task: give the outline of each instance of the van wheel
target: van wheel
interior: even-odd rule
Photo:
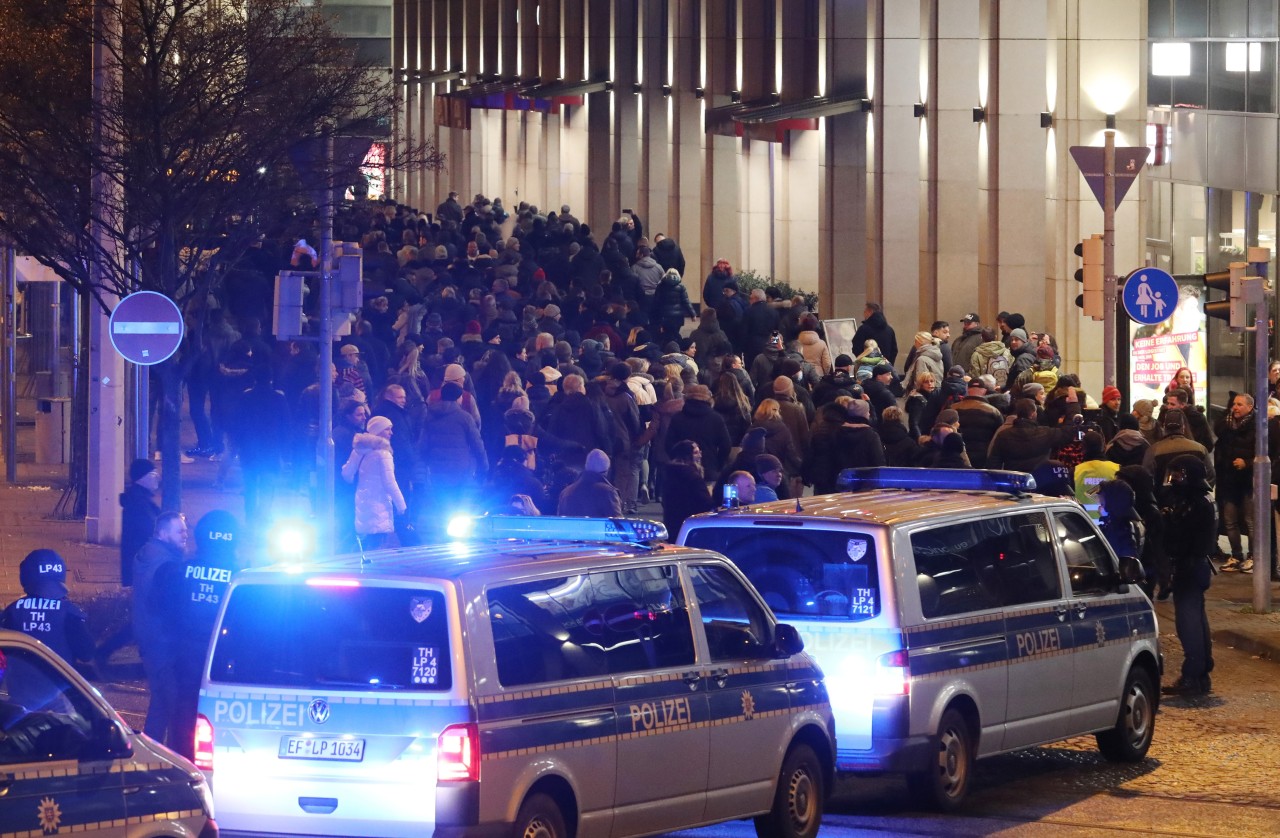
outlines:
[[[789,750],[781,770],[772,809],[768,814],[755,818],[754,823],[758,838],[812,838],[817,835],[821,823],[825,799],[824,778],[820,762],[812,749],[806,744],[796,744]]]
[[[950,812],[959,809],[968,793],[973,771],[974,757],[973,737],[968,723],[962,714],[954,709],[948,709],[942,716],[937,734],[932,741],[932,754],[928,769],[907,775],[908,783],[912,795],[922,806],[944,812]]]
[[[1114,727],[1095,736],[1100,751],[1107,760],[1118,762],[1140,762],[1145,758],[1153,739],[1155,722],[1156,706],[1153,681],[1148,671],[1135,666],[1128,675],[1121,699],[1118,717]]]
[[[568,838],[568,833],[562,812],[554,800],[545,794],[537,793],[527,798],[522,805],[517,816],[514,833],[515,838]]]

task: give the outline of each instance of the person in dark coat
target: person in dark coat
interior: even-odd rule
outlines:
[[[159,486],[160,476],[152,461],[140,458],[134,460],[129,467],[129,484],[119,497],[119,502],[122,509],[122,528],[120,550],[121,572],[121,583],[123,587],[132,587],[133,558],[154,532],[155,522],[161,511],[154,498]]]
[[[163,569],[170,562],[184,563],[188,534],[187,526],[182,516],[175,512],[162,512],[158,517],[153,535],[134,556],[134,599],[132,616],[134,632],[148,685],[150,698],[143,732],[158,742],[167,742],[175,727],[178,697],[177,690],[180,647],[171,612],[172,603],[165,602],[158,588],[157,575],[164,578]]]
[[[703,465],[703,456],[699,444],[692,440],[684,440],[674,444],[670,450],[670,461],[666,467],[662,494],[663,520],[672,541],[676,539],[683,523],[690,516],[711,510],[713,506],[712,497],[707,487]]]
[[[556,514],[562,516],[587,517],[620,517],[622,513],[622,502],[618,491],[609,481],[607,476],[611,465],[609,456],[597,448],[587,454],[585,467],[579,477],[562,491],[559,498]]]
[[[273,386],[270,366],[260,365],[252,369],[253,386],[244,391],[239,400],[234,435],[238,447],[243,477],[245,512],[246,521],[261,525],[273,502],[276,485],[283,466],[289,427],[289,408],[284,394]]]
[[[1030,472],[1049,461],[1053,450],[1069,442],[1069,434],[1066,429],[1041,426],[1036,421],[1036,404],[1029,399],[1021,398],[1014,403],[1014,420],[997,431],[989,447],[986,465],[987,469],[1005,469]]]
[[[1166,549],[1172,563],[1172,585],[1175,613],[1175,630],[1184,652],[1180,677],[1173,683],[1163,688],[1162,693],[1174,695],[1203,695],[1211,691],[1210,674],[1214,666],[1210,628],[1205,609],[1205,593],[1210,586],[1213,570],[1208,557],[1216,550],[1217,524],[1214,505],[1206,478],[1207,470],[1201,457],[1196,454],[1180,454],[1169,463],[1164,517]]]
[[[682,277],[686,269],[685,258],[676,240],[661,233],[657,233],[654,238],[654,245],[652,251],[652,256],[665,271],[676,270]]]
[[[694,317],[695,313],[679,273],[673,269],[665,272],[654,291],[650,305],[650,321],[658,327],[660,341],[678,340],[685,321]]]
[[[472,416],[461,408],[462,386],[448,381],[442,388],[440,401],[428,405],[418,441],[418,479],[426,488],[429,501],[436,510],[455,507],[468,496],[488,469],[487,455],[477,426]]]
[[[952,405],[959,418],[959,430],[965,441],[965,447],[973,468],[986,468],[988,448],[997,430],[1004,424],[1005,418],[1001,412],[987,401],[987,384],[978,377],[969,382],[967,393],[963,398]]]
[[[562,379],[563,395],[550,405],[541,423],[547,434],[559,442],[564,456],[568,457],[575,467],[580,467],[587,453],[593,449],[612,450],[613,442],[610,420],[586,394],[585,379],[575,374],[569,374]]]
[[[742,334],[745,341],[744,361],[749,367],[757,354],[768,345],[771,334],[780,329],[780,318],[779,309],[769,304],[763,289],[757,288],[750,291],[749,304],[743,316]]]
[[[1228,413],[1217,422],[1215,429],[1216,442],[1212,452],[1216,477],[1215,498],[1223,520],[1231,555],[1221,570],[1252,572],[1254,557],[1251,553],[1247,558],[1243,552],[1241,535],[1244,528],[1250,533],[1255,532],[1254,517],[1253,459],[1255,452],[1255,421],[1254,400],[1249,394],[1239,393],[1232,397]]]
[[[880,363],[873,368],[871,377],[865,380],[862,384],[864,390],[870,402],[871,416],[882,416],[884,409],[898,405],[892,388],[894,377],[893,367],[888,363]]]
[[[544,489],[533,470],[526,466],[526,452],[519,445],[509,445],[504,447],[485,485],[484,496],[484,507],[495,514],[504,514],[512,508],[512,498],[518,495],[527,495],[537,509],[546,514],[554,514],[554,509],[549,509]]]
[[[732,444],[724,419],[715,411],[710,390],[704,385],[694,384],[684,390],[684,404],[680,412],[672,416],[666,434],[668,454],[674,457],[675,446],[682,441],[692,441],[698,445],[702,466],[708,471],[717,473],[728,458]]]
[[[1118,418],[1116,429],[1105,450],[1107,458],[1123,467],[1133,465],[1141,466],[1150,443],[1140,431],[1138,419],[1129,413],[1122,413]]]
[[[877,431],[884,446],[886,465],[898,467],[913,467],[917,465],[920,454],[919,440],[912,436],[907,429],[902,411],[898,406],[884,409]]]
[[[705,280],[702,290],[702,306],[710,308],[717,308],[723,299],[723,289],[734,277],[730,262],[725,259],[719,259],[715,264]]]
[[[861,354],[868,339],[875,340],[885,360],[891,365],[895,363],[898,352],[895,332],[889,324],[879,304],[867,301],[864,313],[864,319],[855,332],[851,342],[851,349],[855,356]]]
[[[819,419],[811,436],[809,449],[802,471],[804,482],[813,486],[815,494],[828,494],[838,491],[837,477],[846,468],[885,466],[886,458],[883,443],[870,422],[869,404],[864,401],[851,401],[847,410],[841,404],[833,402],[823,406],[819,412]]]

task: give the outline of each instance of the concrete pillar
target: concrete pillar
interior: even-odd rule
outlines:
[[[88,543],[118,544],[121,534],[121,513],[118,497],[125,483],[125,400],[124,383],[125,361],[112,346],[109,337],[109,315],[95,301],[90,308],[89,327],[89,404],[87,460],[89,464],[87,483],[85,531]],[[118,299],[108,295],[105,301],[113,308]]]

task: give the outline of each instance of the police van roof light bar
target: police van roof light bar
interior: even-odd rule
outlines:
[[[1024,472],[1001,470],[942,469],[900,467],[868,467],[844,469],[836,481],[843,491],[858,492],[879,489],[988,491],[1020,495],[1036,490],[1035,478]]]
[[[584,541],[629,544],[645,544],[650,542],[667,540],[669,534],[662,523],[636,518],[601,518],[542,516],[512,516],[496,515],[479,517],[455,516],[448,522],[447,533],[453,539],[506,539]]]

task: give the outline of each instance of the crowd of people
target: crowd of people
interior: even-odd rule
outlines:
[[[1217,542],[1189,537],[1187,516],[1168,518],[1178,496],[1171,473],[1193,494],[1212,488],[1230,546],[1223,570],[1252,570],[1240,536],[1252,525],[1252,399],[1236,395],[1228,414],[1211,427],[1188,369],[1179,370],[1159,404],[1141,400],[1125,411],[1120,390],[1105,386],[1096,401],[1064,367],[1053,336],[1030,329],[1021,314],[1002,312],[989,325],[975,312],[912,334],[904,356],[885,310],[868,302],[849,351],[832,353],[816,311],[772,287],[742,288],[731,264],[721,258],[701,281],[696,308],[686,288],[687,265],[676,241],[659,233],[651,237],[631,210],[598,234],[564,207],[553,213],[522,203],[511,212],[480,194],[464,206],[453,193],[431,214],[387,202],[348,206],[336,220],[339,239],[360,242],[364,256],[364,304],[333,351],[328,393],[316,380],[317,343],[303,339],[273,341],[260,324],[270,322],[271,278],[281,268],[313,269],[318,231],[274,253],[266,242],[224,275],[219,291],[192,319],[182,361],[197,444],[187,455],[220,459],[220,479],[238,459],[243,478],[246,527],[259,526],[285,481],[314,488],[321,399],[330,398],[334,409],[337,529],[343,545],[368,549],[392,543],[412,545],[439,534],[452,511],[601,516],[634,513],[641,504],[658,503],[673,538],[686,518],[724,503],[743,504],[837,491],[842,469],[880,465],[1007,469],[1030,472],[1043,492],[1077,497],[1118,548],[1142,560],[1153,597],[1197,587]],[[305,309],[315,321],[319,294],[309,293]]]

